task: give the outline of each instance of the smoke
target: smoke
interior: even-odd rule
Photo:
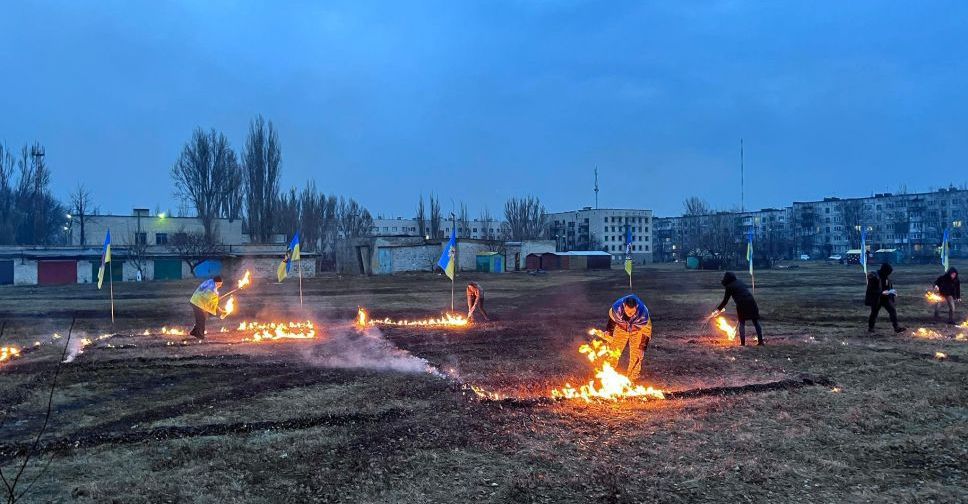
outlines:
[[[84,348],[90,344],[91,340],[86,337],[87,336],[82,333],[72,337],[68,343],[67,353],[63,362],[68,363],[73,362],[76,357],[83,352]]]
[[[378,328],[371,326],[362,331],[345,326],[324,326],[324,336],[321,342],[305,352],[305,358],[313,364],[321,367],[342,368],[356,368],[414,373],[427,373],[439,376],[444,376],[425,360],[397,347],[385,338]]]

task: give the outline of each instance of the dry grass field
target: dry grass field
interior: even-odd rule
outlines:
[[[940,332],[940,340],[893,333],[884,313],[877,334],[867,334],[863,276],[857,267],[814,264],[795,269],[758,272],[756,293],[764,319],[766,347],[728,345],[702,320],[721,299],[720,272],[687,272],[674,265],[638,269],[634,287],[653,312],[655,330],[641,382],[668,391],[721,390],[660,401],[577,402],[527,400],[547,396],[553,387],[590,380],[590,366],[576,350],[589,327],[604,325],[608,304],[628,291],[625,272],[465,275],[482,283],[494,321],[460,329],[382,327],[361,332],[352,327],[358,306],[365,306],[374,317],[415,318],[439,314],[451,301],[447,279],[432,275],[306,280],[304,309],[300,309],[296,283],[256,285],[238,296],[240,312],[223,323],[214,320],[203,343],[161,334],[161,327],[190,328],[192,281],[116,285],[118,321],[112,328],[105,292],[86,285],[53,288],[9,287],[0,288],[0,319],[8,323],[0,344],[28,348],[20,358],[0,365],[0,405],[6,417],[0,431],[0,465],[7,476],[43,422],[50,381],[64,338],[48,343],[55,332],[64,336],[76,315],[72,338],[89,337],[95,341],[60,370],[50,423],[26,476],[50,463],[24,502],[429,502],[438,503],[495,502],[965,502],[968,498],[968,342],[954,339],[960,329],[935,323],[922,295],[941,267],[900,266],[896,273],[901,321],[912,330],[922,326]],[[240,320],[312,320],[319,334],[313,339],[251,343],[236,329]],[[745,385],[806,378],[823,385],[752,390]],[[505,401],[480,400],[464,386],[472,384],[513,398]]]

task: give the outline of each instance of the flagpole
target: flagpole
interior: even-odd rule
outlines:
[[[110,295],[111,313],[112,325],[114,325],[115,321],[114,305],[113,294],[113,261],[109,261],[109,281]]]

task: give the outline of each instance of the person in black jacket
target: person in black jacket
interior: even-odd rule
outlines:
[[[939,309],[942,304],[946,304],[948,308],[948,324],[955,324],[954,316],[955,302],[960,300],[960,281],[958,277],[958,272],[956,268],[950,267],[946,273],[937,278],[934,284],[935,289],[945,300],[935,305],[935,319],[939,318]]]
[[[744,283],[737,279],[736,275],[731,272],[726,272],[721,282],[725,289],[725,294],[723,300],[717,307],[717,311],[722,311],[726,306],[731,296],[735,302],[739,324],[740,345],[745,346],[745,331],[746,321],[752,321],[757,334],[757,345],[761,347],[764,343],[760,321],[760,317],[757,304],[753,295]]]
[[[868,275],[868,282],[865,300],[865,305],[871,307],[871,312],[869,317],[868,332],[874,332],[874,328],[876,319],[881,308],[884,308],[888,313],[895,332],[900,333],[906,329],[899,326],[895,306],[896,291],[890,278],[893,268],[889,263],[883,263],[877,272],[873,272]]]

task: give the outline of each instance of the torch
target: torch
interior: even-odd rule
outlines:
[[[249,270],[246,271],[242,279],[238,280],[236,288],[219,297],[224,298],[248,286],[251,282],[251,275]]]

